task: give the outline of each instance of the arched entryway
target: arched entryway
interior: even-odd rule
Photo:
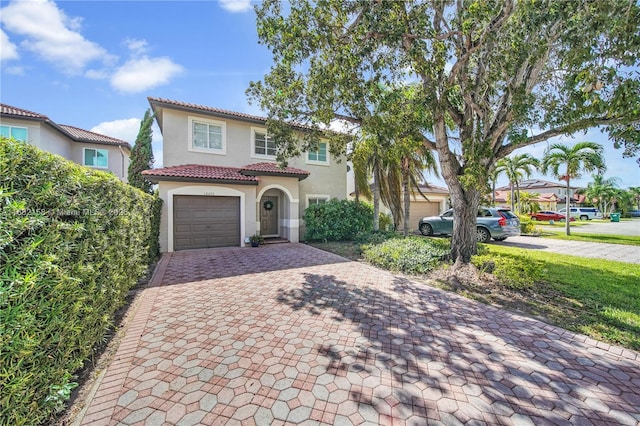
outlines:
[[[262,190],[257,202],[257,229],[259,234],[266,238],[279,238],[291,240],[291,204],[289,194],[276,186]]]

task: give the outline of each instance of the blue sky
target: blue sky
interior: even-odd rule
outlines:
[[[139,121],[148,107],[147,96],[161,97],[260,115],[261,111],[247,103],[245,91],[250,81],[260,79],[271,67],[271,55],[265,47],[258,44],[252,4],[247,0],[197,1],[63,1],[39,0],[12,1],[0,0],[0,99],[3,103],[45,114],[58,123],[76,126],[133,142],[139,127]],[[597,129],[586,134],[558,140],[563,143],[584,140],[599,142],[605,147],[608,168],[607,177],[619,177],[621,187],[640,186],[640,168],[633,158],[625,159]],[[155,165],[161,165],[161,136],[157,127],[154,133]],[[540,158],[548,143],[542,143],[525,150]],[[589,176],[574,182],[578,185],[585,185],[591,180]],[[551,176],[535,175],[539,178],[554,180]],[[498,184],[506,184],[504,177]]]

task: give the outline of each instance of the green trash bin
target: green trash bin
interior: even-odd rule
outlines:
[[[610,221],[613,222],[619,222],[620,220],[620,213],[611,213],[610,216]]]

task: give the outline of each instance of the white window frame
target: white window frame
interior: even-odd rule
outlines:
[[[226,155],[227,141],[226,122],[199,117],[189,116],[188,119],[188,151],[201,153],[221,155]],[[194,123],[196,123],[217,126],[221,128],[222,145],[221,149],[209,149],[194,147],[193,142],[193,129]]]
[[[87,167],[102,169],[108,169],[109,167],[109,150],[104,148],[85,148],[87,147],[83,148],[82,159],[82,164]],[[97,151],[104,151],[108,154],[106,155],[107,165],[105,166],[93,165],[85,164],[86,154],[87,149],[88,150]]]
[[[20,129],[25,131],[26,135],[25,139],[15,139],[15,140],[27,142],[28,141],[29,133],[29,128],[27,127],[10,125],[8,124],[2,124],[2,126],[7,127],[9,130],[9,136],[7,137],[11,138],[12,129]]]
[[[330,158],[329,145],[327,141],[322,140],[317,143],[322,144],[320,143],[325,144],[326,148],[326,161],[310,160],[309,155],[312,151],[309,149],[306,154],[306,163],[309,164],[316,165],[329,166],[330,164]]]
[[[305,209],[310,207],[310,199],[323,199],[327,202],[331,200],[331,196],[327,194],[306,194],[305,197]]]
[[[256,138],[256,133],[265,133],[267,140],[271,139],[267,132],[266,128],[255,127],[251,127],[251,151],[250,156],[253,158],[265,159],[276,161],[276,155],[272,155],[260,154],[256,153],[256,148],[255,144]]]

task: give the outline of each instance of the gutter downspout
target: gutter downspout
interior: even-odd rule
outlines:
[[[128,182],[128,180],[125,176],[124,164],[125,162],[125,154],[121,146],[119,144],[118,147],[121,154],[121,164],[122,176],[121,181],[126,182]]]

